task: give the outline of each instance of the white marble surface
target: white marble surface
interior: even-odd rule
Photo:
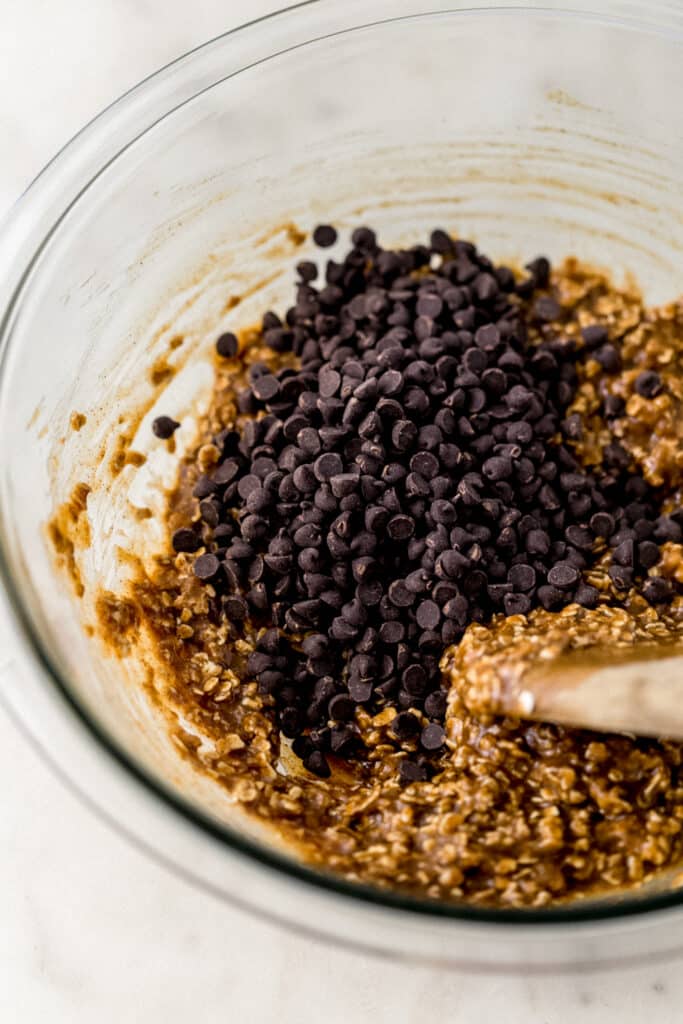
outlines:
[[[90,815],[53,775],[0,712],[0,775],[3,795],[0,828],[0,1018],[3,1024],[92,1024],[216,1022],[225,1021],[350,1024],[379,1020],[406,1022],[426,1020],[516,1024],[568,1024],[572,1022],[638,1024],[649,1018],[661,1024],[682,1020],[683,982],[678,963],[602,975],[529,980],[511,977],[478,978],[382,962],[314,945],[241,915],[164,872]],[[5,210],[57,148],[104,105],[151,70],[212,35],[278,6],[265,0],[4,0],[0,4],[0,209]]]

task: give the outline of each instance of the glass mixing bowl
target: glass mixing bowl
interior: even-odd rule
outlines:
[[[286,11],[215,40],[164,69],[116,102],[65,147],[19,202],[0,234],[1,375],[0,380],[0,561],[19,649],[16,666],[3,678],[2,695],[12,714],[61,774],[109,821],[172,868],[224,898],[291,926],[355,947],[451,965],[528,970],[593,965],[661,955],[683,945],[683,893],[670,878],[631,894],[535,911],[496,912],[424,901],[352,884],[305,867],[239,814],[217,785],[182,761],[137,680],[134,659],[110,657],[87,628],[93,586],[122,587],[125,565],[116,552],[130,543],[134,506],[157,505],[160,483],[172,481],[175,462],[150,449],[149,419],[157,408],[186,418],[178,436],[190,439],[190,411],[205,402],[212,379],[207,355],[217,331],[250,323],[265,307],[285,302],[293,264],[311,251],[298,234],[324,219],[346,230],[366,221],[389,243],[414,240],[438,224],[475,240],[496,259],[571,254],[637,276],[649,301],[669,300],[683,291],[683,13],[676,3],[579,2],[538,5],[418,0],[318,0]],[[73,553],[83,598],[56,567],[45,525],[59,508],[62,554],[69,561],[72,532],[90,530],[90,547]],[[154,516],[142,532],[150,551],[162,542]],[[127,446],[149,456],[142,468],[123,458]]]

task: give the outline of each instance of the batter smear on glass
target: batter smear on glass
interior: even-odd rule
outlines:
[[[635,289],[617,289],[606,276],[569,259],[555,272],[542,256],[516,274],[438,229],[423,247],[383,250],[370,228],[358,228],[342,261],[328,260],[322,282],[315,262],[299,263],[295,302],[288,311],[267,312],[257,329],[218,337],[215,394],[199,445],[180,467],[179,486],[168,507],[169,549],[135,595],[170,673],[165,701],[215,744],[177,730],[186,750],[310,861],[351,878],[443,899],[533,907],[639,883],[683,858],[682,745],[592,733],[490,716],[479,698],[492,673],[517,675],[566,651],[681,643],[683,639],[682,481],[683,305],[647,311]],[[153,427],[162,444],[173,436],[177,421],[161,416]],[[335,229],[321,224],[312,237],[321,248],[337,242]]]

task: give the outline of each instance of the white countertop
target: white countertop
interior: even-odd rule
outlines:
[[[479,978],[385,962],[321,947],[246,917],[170,875],[93,817],[56,778],[0,710],[0,775],[3,793],[0,832],[0,1018],[3,1024],[104,1024],[244,1021],[248,1024],[363,1024],[368,1021],[539,1024],[677,1022],[683,1019],[683,981],[678,963],[608,974],[528,980],[512,977]],[[0,211],[6,209],[55,150],[99,109],[155,68],[213,35],[279,6],[269,0],[6,0],[0,7],[0,133],[4,142],[0,170]]]

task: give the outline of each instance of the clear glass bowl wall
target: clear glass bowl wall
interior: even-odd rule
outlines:
[[[309,242],[295,246],[291,226],[307,231],[320,220],[335,222],[344,236],[357,224],[370,223],[388,245],[417,240],[438,224],[474,240],[498,260],[569,254],[637,276],[651,302],[665,301],[683,292],[682,15],[675,5],[608,2],[572,12],[520,4],[431,11],[423,0],[331,0],[301,6],[214,41],[165,69],[122,98],[66,147],[17,205],[0,238],[0,302],[2,325],[0,512],[2,572],[22,651],[2,691],[10,710],[56,766],[103,815],[169,865],[226,898],[294,926],[384,953],[451,964],[531,969],[608,962],[671,951],[683,936],[680,893],[668,887],[552,911],[503,914],[425,903],[340,882],[304,868],[238,814],[219,788],[181,761],[135,680],[136,666],[107,656],[83,628],[94,583],[120,588],[124,580],[116,546],[130,544],[130,501],[159,508],[160,486],[173,480],[175,461],[152,446],[149,421],[157,409],[186,418],[180,440],[191,441],[191,415],[207,398],[212,380],[208,355],[217,331],[251,324],[266,307],[286,304],[294,263],[313,251]],[[88,483],[92,544],[81,563],[86,603],[75,599],[45,542],[45,523],[78,482]],[[105,468],[126,430],[135,450],[151,455],[143,471],[127,465],[112,484]],[[166,356],[177,372],[161,396],[150,381],[149,367]],[[163,542],[155,519],[141,538],[151,552]],[[69,424],[74,410],[88,417],[78,433]],[[179,349],[168,349],[175,334],[185,339]]]

